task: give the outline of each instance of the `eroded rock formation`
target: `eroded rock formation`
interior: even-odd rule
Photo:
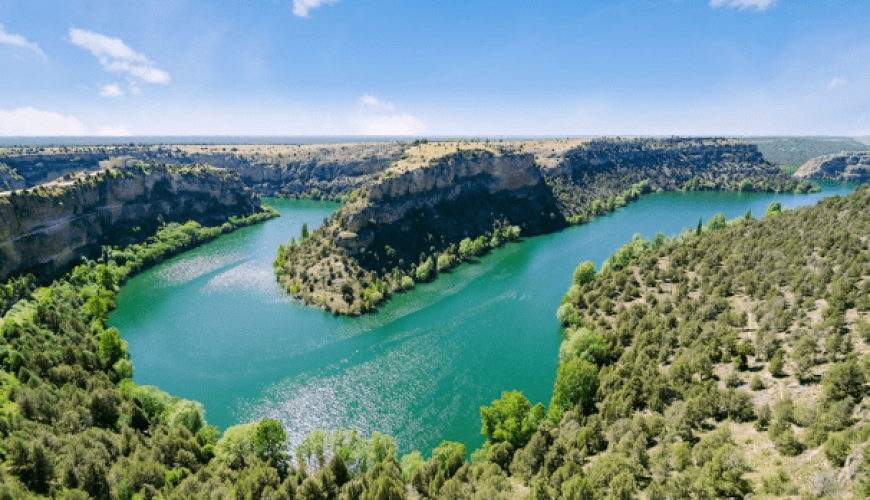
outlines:
[[[845,153],[824,156],[812,159],[802,165],[795,174],[796,177],[858,182],[870,182],[870,152]]]
[[[6,177],[18,179],[18,183],[4,182],[4,169],[0,166],[0,191],[15,188],[31,187],[60,178],[73,172],[133,168],[142,163],[156,162],[163,164],[208,164],[237,171],[245,184],[263,196],[308,196],[334,199],[359,186],[400,158],[404,147],[402,143],[361,143],[302,145],[192,145],[170,146],[93,146],[30,148],[11,148],[0,158],[8,167]]]
[[[103,245],[117,246],[141,240],[155,232],[161,220],[165,222],[194,220],[206,225],[220,225],[232,216],[251,214],[260,208],[259,197],[246,188],[236,173],[203,166],[176,168],[155,166],[139,171],[114,171],[93,176],[78,175],[75,180],[59,183],[51,183],[26,192],[6,193],[0,195],[0,279],[22,272],[34,272],[41,276],[51,276],[75,263],[83,257],[93,258],[99,255]]]

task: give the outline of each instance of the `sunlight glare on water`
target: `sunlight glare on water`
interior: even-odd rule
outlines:
[[[378,314],[356,318],[337,317],[289,299],[277,285],[271,267],[277,245],[300,233],[303,222],[314,228],[338,205],[306,201],[268,200],[283,216],[236,232],[163,263],[127,282],[119,296],[119,307],[109,318],[129,343],[137,383],[156,385],[172,394],[203,402],[209,422],[221,428],[269,416],[282,420],[295,443],[311,430],[356,427],[368,433],[375,431],[396,436],[401,453],[414,449],[429,450],[444,440],[461,441],[471,450],[481,445],[479,410],[506,390],[522,390],[533,403],[549,403],[558,359],[560,328],[554,314],[579,262],[590,259],[598,266],[637,232],[649,238],[659,230],[669,236],[723,211],[729,220],[751,210],[756,217],[763,215],[769,203],[779,200],[786,209],[814,203],[824,196],[848,193],[852,188],[832,185],[822,194],[809,195],[697,192],[648,195],[627,207],[582,226],[504,246],[473,265],[463,265],[430,284],[419,285],[413,292],[396,295]]]

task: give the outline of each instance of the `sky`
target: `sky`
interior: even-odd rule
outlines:
[[[267,0],[124,0],[0,0],[0,136],[107,135],[402,135],[545,136],[632,135],[870,135],[870,3],[865,0]]]

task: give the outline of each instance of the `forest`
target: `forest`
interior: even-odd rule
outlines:
[[[522,228],[506,218],[495,219],[491,230],[452,241],[430,235],[428,246],[417,256],[405,260],[388,244],[374,248],[362,261],[348,255],[337,243],[337,234],[346,215],[342,209],[315,231],[303,231],[298,240],[293,236],[287,244],[279,246],[274,266],[277,280],[288,293],[310,305],[314,305],[339,314],[356,315],[374,312],[394,294],[413,289],[417,283],[430,282],[462,262],[470,262],[507,242],[516,240],[530,232],[550,232],[544,228]],[[702,180],[696,175],[679,185],[669,178],[653,176],[651,169],[613,168],[584,171],[582,178],[569,181],[556,177],[546,179],[560,205],[568,216],[565,221],[570,224],[584,224],[595,218],[623,207],[649,193],[670,190],[696,191],[701,190],[721,190],[806,193],[818,191],[820,187],[810,182],[797,180],[785,174],[749,171],[746,175],[720,176],[712,180]],[[429,212],[416,212],[410,219],[413,230],[425,235],[430,229],[433,214]],[[451,208],[453,212],[497,213],[492,207],[482,210],[472,200]],[[350,193],[350,200],[366,196],[364,188]],[[454,232],[461,232],[464,228],[458,226]]]
[[[120,285],[136,272],[226,232],[271,216],[269,211],[207,229],[196,223],[168,224],[142,244],[105,249],[102,258],[80,264],[65,278],[38,289],[27,277],[9,281],[1,288],[3,300],[0,442],[0,498],[195,499],[502,499],[755,498],[865,498],[870,492],[866,373],[870,360],[870,214],[870,188],[864,186],[849,196],[828,198],[813,207],[787,211],[773,203],[761,220],[751,214],[729,221],[719,214],[675,237],[636,238],[614,253],[599,271],[590,263],[580,263],[557,314],[564,327],[559,366],[550,405],[532,405],[521,392],[509,391],[479,411],[485,446],[469,453],[463,444],[445,441],[435,449],[398,456],[395,440],[376,433],[367,437],[352,429],[314,432],[291,451],[283,425],[269,418],[220,430],[207,424],[202,406],[132,382],[133,365],[120,332],[105,325]],[[472,239],[465,252],[482,249]]]

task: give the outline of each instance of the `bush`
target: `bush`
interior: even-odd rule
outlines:
[[[766,387],[758,374],[753,376],[753,377],[750,383],[750,389],[754,391],[764,390]]]
[[[403,276],[401,280],[401,286],[403,290],[410,290],[414,288],[415,286],[414,279],[409,276]]]
[[[768,366],[768,369],[772,376],[777,377],[781,377],[785,375],[784,368],[784,363],[782,351],[778,351],[771,360]]]
[[[564,326],[575,325],[579,325],[581,321],[580,317],[573,305],[567,302],[559,307],[556,315],[559,322]]]
[[[578,265],[573,274],[573,284],[576,285],[581,286],[591,282],[595,277],[596,273],[594,264],[589,260]]]
[[[791,457],[799,455],[803,452],[804,448],[803,444],[798,439],[796,435],[790,426],[781,431],[774,440],[775,447],[780,454]]]
[[[850,441],[843,433],[836,433],[834,434],[830,434],[824,445],[824,454],[833,467],[843,467],[851,449]]]

